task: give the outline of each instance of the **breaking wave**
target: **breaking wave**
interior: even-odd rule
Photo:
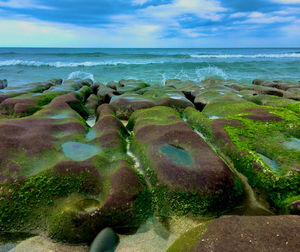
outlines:
[[[70,73],[67,79],[77,79],[75,78],[84,79],[90,79],[94,81],[95,81],[94,77],[95,76],[91,73],[80,71],[76,71],[71,73]]]
[[[300,58],[300,53],[285,53],[281,54],[256,54],[252,55],[242,54],[234,54],[212,55],[208,54],[204,55],[196,55],[194,54],[190,56],[193,58]]]

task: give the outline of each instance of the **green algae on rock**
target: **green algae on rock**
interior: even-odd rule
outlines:
[[[243,193],[240,182],[231,172],[227,166],[217,157],[200,136],[199,136],[180,118],[178,112],[168,107],[156,107],[148,109],[140,110],[132,114],[127,127],[134,132],[132,147],[133,152],[138,156],[141,161],[155,192],[154,200],[157,205],[159,213],[164,216],[175,214],[185,215],[189,213],[198,214],[221,210],[236,204]],[[179,153],[185,160],[178,159],[177,154]]]
[[[285,148],[284,144],[288,139],[299,137],[300,122],[298,115],[294,112],[283,107],[275,107],[259,106],[253,103],[243,102],[230,103],[225,101],[213,103],[206,106],[202,114],[190,108],[185,111],[184,115],[187,119],[187,122],[205,135],[211,143],[217,147],[221,152],[230,157],[236,168],[246,176],[251,186],[261,192],[272,206],[278,211],[284,212],[288,210],[288,206],[285,202],[288,198],[296,196],[300,194],[299,188],[300,182],[299,165],[300,161],[299,150]],[[211,121],[208,116],[213,115],[222,115],[222,118]]]

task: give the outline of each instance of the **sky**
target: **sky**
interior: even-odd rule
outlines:
[[[224,48],[237,47],[300,47],[300,0],[0,0],[0,47],[116,47],[120,48],[135,47],[199,48],[218,47]]]

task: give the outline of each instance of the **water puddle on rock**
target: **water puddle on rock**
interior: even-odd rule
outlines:
[[[86,139],[91,140],[95,139],[97,137],[97,133],[92,129],[86,134]]]
[[[220,117],[218,116],[210,116],[207,118],[212,119],[220,119]]]
[[[75,161],[83,161],[92,157],[99,153],[101,151],[98,147],[88,144],[77,142],[67,142],[62,145],[62,149],[65,156]]]
[[[236,170],[236,169],[230,160],[217,151],[217,150],[199,131],[195,130],[194,130],[209,146],[222,160],[230,169],[234,174],[236,174],[241,181],[242,182],[245,193],[245,199],[242,205],[238,207],[237,208],[236,210],[231,213],[227,213],[230,214],[244,215],[251,216],[273,215],[273,213],[265,206],[264,202],[259,202],[254,191],[248,182],[248,178],[241,173]]]
[[[274,172],[278,172],[279,168],[278,164],[273,160],[259,153],[258,154],[263,160]]]
[[[286,148],[290,150],[300,150],[300,139],[294,138],[290,138],[289,141],[287,141],[283,143]]]
[[[68,114],[57,114],[59,115],[54,115],[49,118],[53,119],[66,119],[70,117]]]
[[[192,166],[194,163],[193,156],[192,158],[191,154],[183,149],[170,145],[162,145],[160,151],[166,156],[173,162],[176,164],[180,164],[186,166]]]

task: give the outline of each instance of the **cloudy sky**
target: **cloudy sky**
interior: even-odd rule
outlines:
[[[31,46],[72,47],[300,47],[300,0],[0,0],[0,46]]]

